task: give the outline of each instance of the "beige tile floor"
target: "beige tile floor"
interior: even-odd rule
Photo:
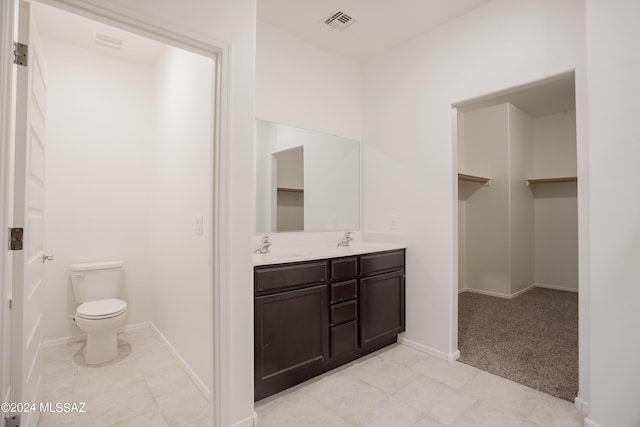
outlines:
[[[144,328],[118,334],[120,355],[116,360],[100,366],[88,366],[83,362],[82,352],[83,342],[46,348],[44,353],[43,392],[42,402],[68,402],[85,403],[85,413],[41,413],[39,427],[68,426],[86,427],[129,426],[143,427],[184,426],[210,426],[211,420],[208,402],[152,329]]]
[[[376,427],[488,426],[495,427],[563,427],[582,426],[584,416],[570,403],[460,363],[449,363],[402,345],[396,345],[257,403],[259,427],[353,427],[357,426]],[[135,426],[139,427],[188,426],[209,426],[211,418],[207,401],[152,330],[146,328],[119,334],[121,356],[114,361],[98,367],[90,367],[83,363],[81,343],[46,348],[44,356],[43,402],[86,402],[86,413],[55,414],[42,413],[39,427],[60,426]]]
[[[582,426],[584,417],[571,403],[457,362],[450,363],[401,345],[394,345],[367,358],[259,402],[256,407],[260,427],[349,427],[353,426],[374,427],[461,427],[465,426],[510,427],[563,427]]]

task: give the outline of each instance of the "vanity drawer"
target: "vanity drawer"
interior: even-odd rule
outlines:
[[[355,299],[357,295],[357,280],[354,279],[349,281],[331,284],[331,303],[333,304],[352,299]]]
[[[348,321],[355,320],[357,316],[357,304],[355,300],[331,306],[331,313],[330,322],[332,326],[340,324]]]
[[[255,269],[254,278],[255,293],[258,295],[283,290],[307,287],[326,283],[328,274],[327,262],[322,261],[289,265],[281,265],[269,267],[261,267]]]
[[[332,327],[330,330],[330,357],[332,358],[357,349],[358,343],[358,330],[357,321],[353,320],[353,321],[337,326]]]
[[[358,257],[351,257],[349,258],[344,258],[333,260],[331,262],[331,280],[342,280],[352,278],[357,276]]]
[[[360,270],[362,276],[371,275],[397,270],[403,269],[405,262],[404,251],[393,251],[395,252],[375,253],[376,254],[362,255],[360,258]]]

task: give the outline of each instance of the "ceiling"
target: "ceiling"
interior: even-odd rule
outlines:
[[[53,7],[47,6],[38,2],[32,2],[31,6],[34,11],[39,32],[41,36],[65,42],[91,50],[101,54],[105,54],[123,60],[152,65],[156,63],[166,45],[150,39],[78,16]],[[124,42],[120,50],[96,44],[94,35],[98,32],[120,39]]]
[[[393,46],[427,32],[489,1],[488,0],[306,0],[257,0],[257,19],[295,35],[319,47],[356,60],[362,60],[368,57],[382,53]],[[323,22],[339,9],[346,12],[357,21],[342,31],[337,31]]]

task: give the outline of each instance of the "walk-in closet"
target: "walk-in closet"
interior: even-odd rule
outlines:
[[[577,348],[578,233],[575,93],[573,72],[550,80],[486,99],[457,106],[459,295],[459,345],[461,361],[570,400],[577,394]]]

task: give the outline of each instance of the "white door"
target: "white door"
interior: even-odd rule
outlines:
[[[41,377],[41,360],[44,323],[43,305],[44,301],[43,264],[45,259],[43,248],[44,207],[45,131],[46,79],[40,42],[28,3],[20,0],[18,15],[18,43],[28,45],[27,66],[16,65],[17,82],[16,103],[14,214],[14,227],[24,227],[23,250],[12,251],[12,304],[11,389],[11,401],[15,403],[35,403],[37,410]],[[22,412],[21,426],[36,426],[39,416],[37,411]]]

